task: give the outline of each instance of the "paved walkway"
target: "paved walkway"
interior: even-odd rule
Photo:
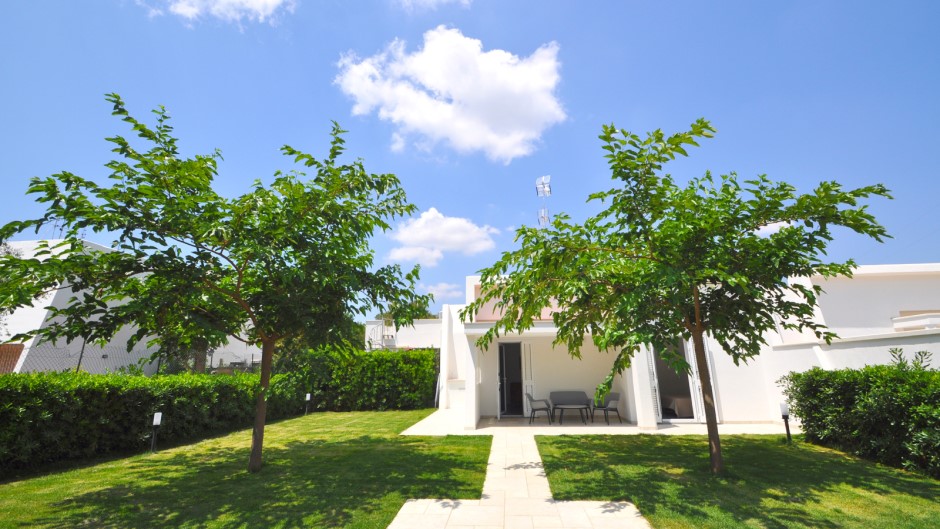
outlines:
[[[388,529],[435,529],[458,528],[494,529],[585,528],[649,528],[650,526],[633,504],[624,502],[578,501],[554,501],[533,436],[532,432],[494,433],[481,500],[408,499]]]
[[[661,424],[654,430],[643,430],[634,425],[615,423],[607,425],[602,422],[581,425],[577,420],[565,425],[538,423],[529,425],[526,419],[483,419],[475,431],[459,429],[452,410],[439,410],[405,431],[402,435],[493,435],[493,441],[481,499],[415,499],[407,501],[388,529],[422,529],[473,528],[479,529],[516,528],[536,529],[545,528],[647,528],[651,527],[632,503],[624,502],[580,501],[576,502],[554,501],[534,439],[534,435],[591,434],[629,435],[634,434],[706,434],[705,425],[687,423]],[[719,424],[720,434],[758,433],[763,434],[783,434],[783,424],[753,423],[749,424]],[[799,427],[792,427],[798,433]]]

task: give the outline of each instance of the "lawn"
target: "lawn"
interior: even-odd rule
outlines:
[[[0,484],[0,527],[60,528],[83,527],[145,528],[150,527],[273,528],[318,527],[386,528],[407,498],[472,498],[481,496],[491,437],[401,437],[396,434],[429,414],[431,410],[400,412],[319,413],[267,426],[264,451],[265,465],[259,474],[246,472],[251,431],[243,431],[193,444],[62,472]]]
[[[726,471],[720,478],[710,475],[706,436],[641,435],[637,436],[583,436],[537,437],[537,442],[555,499],[571,500],[625,500],[634,502],[655,528],[876,528],[940,528],[940,481],[863,461],[839,452],[797,441],[788,446],[780,436],[725,436],[722,441]]]

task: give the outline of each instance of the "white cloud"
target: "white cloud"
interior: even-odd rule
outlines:
[[[149,19],[154,17],[163,15],[163,11],[159,7],[155,7],[150,5],[144,0],[135,0],[135,4],[147,10]]]
[[[486,225],[478,226],[468,219],[457,217],[447,217],[432,207],[417,218],[405,221],[392,233],[391,238],[402,245],[392,250],[387,258],[393,261],[413,261],[429,267],[434,266],[443,258],[445,252],[456,252],[466,255],[474,255],[494,248],[495,244],[491,235],[500,233],[498,229]]]
[[[420,9],[433,10],[442,5],[454,3],[460,4],[463,7],[469,7],[473,0],[397,0],[397,3],[406,10],[410,12]]]
[[[462,286],[455,284],[443,282],[431,285],[419,284],[418,287],[421,291],[427,292],[433,294],[436,302],[447,300],[462,299],[465,293]]]
[[[430,266],[435,266],[440,259],[443,258],[443,253],[441,250],[421,247],[399,247],[392,250],[389,254],[389,260],[394,261],[418,262],[423,265]]]
[[[391,151],[396,152],[400,152],[404,149],[406,142],[405,138],[398,133],[396,131],[392,136],[392,141],[390,147]]]
[[[274,21],[280,10],[293,12],[296,4],[296,0],[158,0],[158,3],[165,5],[167,10],[171,13],[191,21],[207,16],[215,17],[227,22],[234,22],[239,23],[244,20],[256,22]],[[137,0],[137,4],[147,9],[150,16],[162,15],[164,10],[153,6],[146,0]]]
[[[785,221],[781,221],[762,226],[756,230],[756,234],[761,237],[768,237],[773,234],[778,232],[784,227],[789,226],[789,223]]]
[[[503,50],[484,51],[481,40],[466,37],[457,29],[440,26],[425,33],[423,48],[413,53],[406,52],[404,40],[395,39],[380,53],[363,59],[349,52],[338,61],[339,72],[334,81],[354,102],[353,115],[366,115],[376,111],[380,119],[393,122],[397,127],[392,146],[401,146],[407,137],[415,138],[415,144],[445,142],[460,153],[483,152],[490,159],[508,163],[514,158],[527,155],[534,151],[543,131],[567,117],[554,92],[560,80],[557,43],[544,44],[529,56],[521,58]]]

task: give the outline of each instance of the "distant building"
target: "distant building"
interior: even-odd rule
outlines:
[[[69,289],[60,289],[34,301],[31,306],[22,307],[7,315],[0,331],[0,373],[23,373],[39,371],[57,371],[81,369],[90,373],[101,374],[140,365],[146,375],[157,371],[157,363],[148,360],[160,348],[156,345],[148,347],[145,340],[140,342],[129,352],[126,346],[127,340],[137,331],[131,327],[124,328],[104,346],[88,343],[80,338],[67,342],[61,340],[50,342],[34,337],[19,343],[5,343],[13,336],[36,329],[49,324],[51,320],[50,307],[65,307],[75,294]],[[259,347],[234,340],[212,351],[207,359],[207,367],[213,368],[233,366],[247,368],[260,363],[261,351]],[[19,241],[6,244],[21,257],[30,258],[35,256],[39,241]],[[115,250],[92,242],[84,241],[85,246],[95,251],[110,252]]]
[[[428,348],[441,349],[441,319],[419,319],[414,321],[412,325],[405,326],[396,330],[394,325],[383,320],[370,320],[365,322],[365,347],[367,351],[378,349],[419,349]]]
[[[7,315],[0,331],[0,342],[5,342],[0,348],[0,373],[22,373],[38,371],[59,371],[80,369],[92,373],[113,372],[125,367],[141,365],[145,373],[150,374],[156,371],[156,364],[145,361],[156,351],[156,347],[147,347],[145,343],[140,343],[129,352],[126,347],[127,341],[135,331],[129,328],[122,329],[108,344],[101,346],[79,338],[68,342],[61,340],[50,342],[34,337],[19,343],[5,343],[13,336],[49,325],[52,320],[50,307],[65,307],[75,294],[70,289],[64,288],[49,293],[26,307],[22,307]],[[10,248],[23,258],[35,257],[39,241],[18,241],[6,243]],[[109,252],[114,250],[95,243],[84,241],[85,246],[96,251]]]

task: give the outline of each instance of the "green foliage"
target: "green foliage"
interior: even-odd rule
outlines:
[[[808,329],[827,342],[835,336],[813,318],[819,288],[786,281],[791,277],[850,275],[855,263],[827,263],[821,259],[837,225],[880,241],[889,235],[860,202],[872,196],[890,197],[887,188],[878,184],[847,191],[837,182],[822,182],[810,193],[799,195],[791,184],[770,181],[764,174],[740,183],[735,173],[714,178],[709,172],[682,185],[662,168],[716,130],[702,118],[691,125],[690,130],[667,137],[660,129],[643,136],[609,125],[600,136],[616,187],[589,195],[589,201],[600,201],[606,208],[581,224],[560,213],[546,229],[523,227],[517,230],[518,249],[504,253],[496,263],[481,271],[482,294],[460,314],[470,319],[485,305],[492,302],[503,314],[477,342],[484,349],[501,333],[523,332],[531,327],[546,307],[558,307],[551,316],[557,331],[555,340],[577,358],[587,338],[600,349],[618,352],[610,374],[597,390],[598,400],[610,390],[615,375],[624,371],[641,345],[652,347],[675,369],[690,368],[676,346],[677,339],[691,340],[698,364],[705,366],[704,335],[710,335],[737,364],[759,354],[766,334],[781,326],[788,329]],[[720,472],[721,461],[716,418],[708,369],[699,370],[715,473]],[[780,231],[763,237],[761,228],[777,225]]]
[[[0,306],[0,331],[6,331],[6,317],[12,312],[11,308]],[[4,241],[0,240],[0,256],[5,255],[14,255],[18,256],[16,251],[15,251]],[[11,287],[8,285],[2,284],[12,280],[10,278],[4,277],[0,277],[0,290]]]
[[[479,341],[484,347],[501,333],[529,329],[545,307],[558,306],[552,317],[558,329],[557,341],[577,356],[586,336],[602,349],[622,349],[618,367],[625,368],[639,344],[651,345],[675,364],[683,364],[675,346],[677,337],[690,338],[698,327],[715,338],[736,362],[759,354],[765,332],[775,330],[775,314],[786,328],[815,330],[821,339],[834,337],[813,319],[813,308],[820,290],[787,283],[787,277],[851,275],[854,263],[826,263],[821,260],[834,227],[841,226],[880,241],[888,235],[859,202],[871,196],[889,196],[884,186],[874,185],[846,191],[836,182],[823,182],[811,193],[798,195],[793,185],[772,181],[762,175],[740,183],[735,173],[715,178],[709,173],[681,185],[662,167],[715,132],[708,121],[697,120],[688,131],[667,137],[659,129],[644,137],[607,125],[600,136],[616,187],[589,195],[589,201],[601,201],[607,208],[578,225],[565,214],[558,215],[547,229],[524,227],[517,230],[518,250],[507,252],[494,265],[481,271],[482,295],[462,313],[470,318],[486,303],[494,301],[505,314]],[[760,228],[781,223],[783,227],[772,235],[762,236]]]
[[[374,319],[386,321],[386,325],[394,325],[397,330],[401,325],[409,323],[415,319],[435,319],[439,316],[430,312],[429,303],[434,300],[432,296],[404,304],[400,303],[391,303],[388,310],[376,314]]]
[[[361,315],[394,301],[408,307],[429,297],[415,294],[418,267],[405,274],[398,265],[376,267],[369,241],[376,231],[390,229],[392,220],[414,213],[396,175],[368,173],[361,159],[344,164],[344,131],[334,122],[328,155],[322,160],[286,145],[281,151],[303,170],[277,173],[268,185],[257,179],[248,193],[231,199],[217,193],[212,186],[220,153],[181,157],[165,108],[155,109],[156,123],[153,127],[131,116],[118,94],[108,94],[114,115],[129,125],[138,138],[108,137],[117,158],[105,165],[111,172],[107,185],[66,172],[32,180],[28,192],[48,209],[39,219],[11,222],[0,229],[0,239],[53,224],[64,228],[64,241],[41,247],[36,259],[0,256],[0,293],[0,308],[20,307],[51,290],[69,289],[73,295],[66,306],[54,309],[54,320],[32,332],[51,340],[62,338],[107,341],[126,325],[138,329],[127,345],[145,339],[161,343],[163,353],[212,348],[226,336],[262,345],[261,388],[257,402],[256,441],[249,466],[253,471],[260,470],[265,412],[264,399],[277,342],[301,336],[335,337],[349,327],[349,314]],[[111,234],[113,251],[94,251],[80,239],[86,231]]]
[[[343,164],[344,130],[334,123],[328,157],[322,160],[285,145],[282,151],[296,163],[315,172],[311,177],[301,171],[277,172],[269,186],[257,180],[250,192],[229,200],[212,189],[219,153],[181,158],[165,109],[155,110],[156,125],[151,127],[131,116],[118,95],[110,94],[114,115],[126,122],[139,137],[141,145],[119,136],[108,138],[119,158],[108,163],[110,185],[103,185],[67,172],[33,179],[28,192],[49,209],[42,218],[9,223],[0,230],[0,239],[55,223],[64,228],[64,242],[41,248],[38,259],[23,259],[7,255],[0,261],[5,277],[16,277],[20,288],[3,288],[1,300],[4,307],[27,305],[38,292],[68,287],[76,296],[58,312],[59,319],[39,332],[48,337],[107,339],[126,324],[140,329],[135,338],[153,337],[188,344],[194,334],[208,338],[210,347],[225,335],[240,337],[255,343],[301,335],[304,331],[346,325],[349,313],[361,315],[388,302],[421,303],[426,298],[412,293],[417,269],[405,274],[396,266],[373,268],[373,253],[367,243],[376,230],[390,230],[390,220],[415,212],[395,175],[366,173],[361,160]],[[113,234],[113,253],[88,249],[78,237],[85,231]]]
[[[781,380],[793,414],[800,418],[807,440],[842,449],[886,464],[920,470],[940,478],[940,371],[929,369],[924,362],[926,355],[919,354],[913,362],[906,361],[899,351],[893,351],[896,361],[891,365],[867,366],[863,368],[829,371],[817,368],[801,373],[791,373]]]
[[[278,352],[272,373],[283,373],[291,371],[299,358],[303,357],[308,350],[331,346],[361,348],[365,334],[365,324],[355,321],[351,315],[346,315],[345,319],[341,321],[333,328],[312,332],[305,332],[300,335],[285,339],[279,342],[277,348]]]
[[[245,430],[176,448],[164,448],[156,453],[86,465],[63,472],[50,472],[0,484],[0,526],[6,528],[55,529],[75,528],[148,529],[176,528],[195,529],[269,528],[286,529],[383,529],[388,527],[408,498],[480,498],[492,439],[488,436],[402,436],[398,433],[430,414],[430,410],[415,411],[319,413],[271,424],[266,431],[269,471],[246,477],[242,459],[250,444],[250,432]]]
[[[876,528],[935,529],[940,515],[940,481],[864,461],[835,450],[803,442],[787,443],[782,433],[775,435],[730,435],[723,439],[728,456],[727,477],[717,478],[709,473],[704,448],[708,441],[704,436],[678,435],[585,435],[537,436],[537,442],[554,498],[563,501],[631,501],[654,528],[687,529],[863,529]]]
[[[258,385],[258,377],[249,375],[232,376],[182,375],[148,377],[120,375],[92,375],[85,373],[52,373],[9,374],[0,376],[0,421],[4,426],[0,431],[0,467],[32,466],[64,459],[84,458],[116,451],[136,451],[148,445],[154,411],[162,411],[164,418],[159,435],[162,442],[172,443],[246,426],[252,417],[253,397]]]
[[[148,377],[117,374],[91,375],[85,372],[0,374],[0,469],[33,466],[60,460],[85,458],[110,452],[137,451],[149,446],[153,412],[163,412],[163,422],[158,435],[162,444],[176,443],[251,425],[259,377],[253,374],[221,375],[180,374]],[[363,352],[339,347],[303,353],[293,366],[294,372],[272,376],[267,402],[268,416],[275,419],[303,414],[305,392],[313,393],[312,411],[413,409],[432,406],[437,372],[437,352],[428,350]]]
[[[340,411],[410,409],[432,406],[438,371],[438,353],[434,350],[389,351],[381,350],[367,352],[343,346],[329,346],[314,350],[309,350],[299,354],[294,358],[288,378],[297,383],[295,391],[301,396],[308,391],[313,395],[311,409],[329,411]]]

